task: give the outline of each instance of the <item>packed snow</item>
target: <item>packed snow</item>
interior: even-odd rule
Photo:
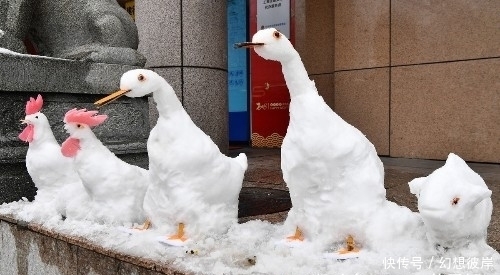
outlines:
[[[167,242],[173,241],[177,244],[181,244],[188,239],[195,240],[211,234],[220,234],[227,231],[229,227],[237,222],[238,204],[238,199],[247,165],[247,159],[244,152],[235,158],[231,158],[221,153],[218,147],[207,134],[195,125],[177,97],[172,87],[163,78],[153,71],[141,69],[127,71],[120,79],[120,90],[100,101],[105,104],[106,100],[113,100],[120,96],[139,97],[152,93],[158,110],[159,116],[156,126],[151,131],[147,145],[149,160],[150,183],[144,198],[144,209],[153,227],[169,226],[176,233],[163,240]]]
[[[290,107],[290,121],[281,150],[281,167],[284,179],[290,192],[293,206],[284,225],[291,231],[297,226],[307,238],[322,244],[341,241],[349,234],[366,244],[371,237],[366,234],[367,222],[385,203],[384,172],[383,165],[372,143],[357,129],[346,122],[329,107],[318,93],[313,81],[310,80],[298,54],[291,46],[290,42],[277,31],[265,30],[254,35],[253,41],[265,44],[254,48],[259,55],[269,59],[274,59],[281,62],[285,79],[289,88],[291,98]],[[344,211],[332,211],[332,209],[341,209]]]
[[[74,166],[89,197],[86,204],[88,208],[86,219],[111,224],[120,224],[144,221],[143,206],[144,195],[149,183],[149,175],[147,170],[127,163],[120,159],[104,145],[93,133],[92,128],[101,124],[107,119],[107,115],[98,115],[96,111],[88,111],[84,109],[72,109],[67,112],[64,118],[65,128],[70,135],[62,145],[60,149],[63,155],[74,162]]]
[[[78,197],[85,193],[79,176],[76,171],[72,160],[63,156],[60,151],[60,147],[55,138],[47,118],[41,111],[43,106],[43,99],[40,94],[35,98],[31,98],[26,102],[25,112],[26,116],[21,122],[26,125],[19,137],[22,141],[30,143],[26,155],[26,167],[29,174],[38,190],[33,203],[25,209],[25,215],[37,215],[38,212],[52,212],[66,216],[78,213],[78,207],[73,207]]]
[[[428,176],[415,179],[410,182],[410,191],[418,197],[418,208],[426,227],[427,235],[430,242],[441,248],[460,247],[467,245],[471,242],[486,243],[487,229],[491,219],[492,209],[491,190],[489,190],[483,179],[476,173],[458,156],[450,153],[444,166],[438,169]]]
[[[152,259],[161,263],[168,263],[175,269],[190,271],[201,274],[288,274],[292,275],[321,274],[343,274],[347,275],[390,274],[398,275],[407,274],[429,275],[442,273],[447,274],[499,274],[500,258],[497,252],[488,247],[472,244],[465,248],[444,252],[438,251],[426,241],[424,228],[421,224],[406,236],[392,236],[392,240],[388,246],[366,248],[361,245],[361,251],[356,259],[338,260],[330,253],[345,245],[341,243],[332,244],[326,251],[319,251],[307,241],[296,247],[291,247],[282,244],[282,236],[286,233],[281,224],[271,224],[265,221],[255,220],[231,226],[226,234],[215,237],[208,237],[197,242],[188,243],[185,247],[175,247],[163,244],[157,240],[157,236],[166,235],[169,231],[154,229],[131,234],[125,232],[119,227],[94,223],[87,221],[62,221],[58,216],[42,215],[32,220],[55,232],[83,237],[96,245],[130,255]],[[13,215],[18,218],[22,218],[17,214],[32,203],[25,201],[0,205],[0,213]],[[394,223],[406,223],[408,218],[393,212]],[[390,230],[380,225],[380,234],[393,234]]]
[[[202,274],[341,274],[348,275],[389,274],[400,275],[461,274],[500,274],[500,254],[485,243],[486,229],[491,217],[491,192],[480,177],[458,156],[450,154],[446,164],[427,177],[410,182],[411,192],[418,197],[419,214],[386,200],[383,182],[383,167],[372,144],[355,128],[344,121],[327,106],[308,77],[300,57],[286,37],[273,28],[257,32],[251,41],[240,45],[254,47],[259,56],[280,62],[291,94],[290,125],[282,149],[282,170],[290,191],[293,206],[283,225],[254,220],[241,224],[236,223],[237,198],[246,167],[246,157],[242,155],[233,159],[223,156],[210,139],[194,125],[166,81],[151,71],[133,70],[122,77],[120,95],[141,96],[152,92],[161,116],[147,143],[150,163],[151,186],[145,196],[144,207],[154,226],[148,230],[127,230],[115,224],[79,219],[62,219],[60,214],[53,211],[40,211],[26,215],[34,203],[24,200],[1,205],[0,213],[11,215],[18,219],[42,224],[55,232],[81,237],[104,248],[169,264],[172,268]],[[163,243],[168,236],[184,222],[189,239],[174,246]],[[69,156],[79,150],[80,143],[71,141],[67,150]],[[85,212],[88,206],[83,202],[75,204]],[[103,192],[103,199],[114,194]],[[327,133],[328,139],[319,138]],[[105,100],[114,100],[116,95]]]

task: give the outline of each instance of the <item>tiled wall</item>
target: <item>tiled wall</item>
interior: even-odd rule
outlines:
[[[334,31],[333,24],[334,2],[329,0],[295,0],[295,27],[296,41],[295,46],[300,54],[306,68],[311,79],[315,81],[318,90],[328,104],[333,108],[334,102]]]
[[[318,52],[315,48],[329,28],[334,29],[333,48],[333,69],[334,83],[326,88],[322,84],[317,86],[339,115],[362,131],[375,145],[380,155],[399,157],[431,159],[445,159],[449,152],[454,152],[469,161],[490,162],[500,163],[500,1],[448,0],[435,1],[423,0],[360,0],[310,1],[302,0],[305,12],[305,25],[307,36],[315,36],[314,46],[301,46],[302,40],[297,46],[313,79],[317,77],[316,72],[331,78],[332,67],[318,64],[317,60],[331,62],[328,49]],[[315,21],[319,21],[320,27],[312,27]],[[333,38],[326,38],[329,43]]]
[[[194,123],[210,136],[223,152],[227,151],[228,138],[227,119],[228,115],[227,102],[227,27],[226,16],[220,16],[226,14],[226,1],[178,0],[154,0],[150,1],[135,1],[135,19],[140,39],[139,50],[147,59],[146,68],[153,70],[166,79],[174,89]],[[155,125],[157,118],[156,106],[150,102],[151,125]]]

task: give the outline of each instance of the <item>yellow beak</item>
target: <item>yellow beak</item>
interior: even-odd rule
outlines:
[[[116,100],[131,90],[118,90],[107,96],[99,100],[94,103],[98,108],[110,103]]]

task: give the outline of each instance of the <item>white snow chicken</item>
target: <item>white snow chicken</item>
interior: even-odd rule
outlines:
[[[103,105],[122,95],[130,97],[141,97],[152,93],[159,113],[159,118],[156,125],[151,131],[148,141],[149,168],[151,179],[151,184],[148,189],[144,201],[144,208],[152,224],[156,226],[169,225],[176,229],[176,233],[169,236],[164,242],[173,245],[183,245],[186,240],[213,234],[221,234],[227,231],[230,225],[237,222],[238,199],[247,165],[247,159],[245,154],[241,154],[235,158],[231,158],[224,155],[210,137],[194,124],[178,99],[172,87],[163,78],[153,71],[141,69],[127,71],[121,78],[120,90],[96,102],[97,105]]]
[[[21,140],[29,143],[29,147],[26,156],[26,164],[27,170],[37,189],[37,193],[35,197],[35,204],[32,208],[34,215],[49,214],[58,214],[66,216],[67,208],[75,194],[83,191],[80,179],[73,164],[73,160],[65,157],[61,153],[60,146],[54,136],[47,118],[41,111],[43,104],[43,98],[39,94],[35,100],[32,96],[26,104],[26,115],[22,122],[26,126],[19,136]]]
[[[128,225],[132,223],[142,221],[144,217],[142,207],[144,195],[149,182],[149,178],[147,170],[124,162],[113,153],[96,137],[91,128],[101,124],[107,119],[107,115],[97,115],[98,111],[88,111],[84,109],[71,109],[64,116],[65,128],[71,136],[62,143],[61,151],[64,156],[74,158],[76,169],[90,198],[90,207],[88,219],[103,223],[121,225]]]
[[[285,222],[285,229],[295,232],[287,238],[287,241],[300,243],[304,240],[326,244],[334,242],[342,242],[347,238],[354,242],[355,238],[364,238],[364,228],[371,214],[385,202],[384,173],[383,165],[372,143],[357,129],[345,121],[332,110],[318,93],[314,83],[309,78],[298,52],[284,35],[274,28],[259,30],[253,37],[251,42],[238,43],[237,47],[253,48],[258,55],[266,59],[280,62],[291,99],[289,112],[290,120],[281,150],[281,168],[291,196],[292,207]]]

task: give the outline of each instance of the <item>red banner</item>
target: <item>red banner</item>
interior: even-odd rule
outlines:
[[[281,147],[282,142],[285,135],[289,121],[289,109],[290,97],[282,72],[280,63],[276,61],[264,60],[251,49],[250,60],[250,80],[251,98],[250,102],[251,118],[251,142],[253,147]],[[262,28],[273,27],[281,31],[280,27],[284,29],[284,33],[289,31],[290,35],[286,34],[292,43],[294,43],[294,29],[293,18],[290,11],[293,7],[294,1],[292,0],[283,1],[261,0],[252,0],[250,6],[250,34],[252,35]],[[267,18],[262,19],[263,15],[258,16],[257,11],[266,13]],[[283,8],[286,8],[287,14],[283,16]],[[276,16],[272,17],[274,12]]]

